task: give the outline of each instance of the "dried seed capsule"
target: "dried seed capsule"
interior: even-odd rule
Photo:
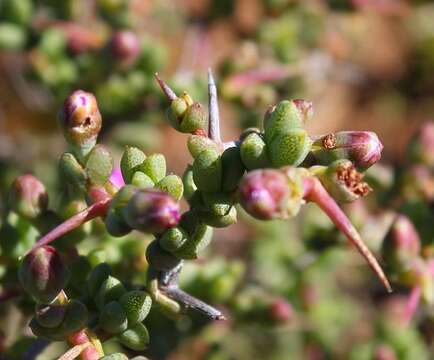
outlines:
[[[136,171],[132,177],[131,182],[131,184],[137,187],[143,189],[152,188],[156,185],[155,184],[151,178],[147,175],[144,173],[140,171]]]
[[[77,151],[80,156],[86,156],[96,143],[97,137],[102,125],[102,119],[100,114],[95,96],[93,94],[80,90],[76,90],[66,98],[60,117],[60,122],[65,138],[72,147]]]
[[[179,176],[172,174],[164,177],[161,181],[156,184],[156,187],[167,193],[172,196],[175,200],[179,201],[182,197],[184,189],[183,188],[183,184],[182,180]]]
[[[222,216],[213,214],[214,213],[208,212],[204,212],[200,214],[201,218],[207,225],[218,228],[222,228],[227,227],[236,223],[237,221],[237,212],[235,207],[231,206],[229,210],[226,214]]]
[[[109,179],[112,173],[113,169],[113,159],[110,153],[106,147],[102,145],[96,145],[92,150],[89,155],[86,164],[85,170],[92,184],[97,185],[105,185]]]
[[[126,183],[131,183],[134,173],[138,171],[145,160],[147,156],[139,148],[130,146],[126,146],[120,162],[121,169],[123,178]]]
[[[304,124],[313,115],[312,105],[310,102],[303,100],[285,100],[268,110],[264,119],[265,141],[269,145],[275,137],[282,134],[285,134],[292,130],[303,128]]]
[[[72,153],[64,153],[59,161],[59,171],[63,181],[71,185],[73,189],[78,191],[84,193],[86,190],[88,179],[87,173]]]
[[[152,300],[148,293],[143,291],[135,290],[127,293],[122,296],[119,300],[119,302],[122,306],[125,312],[128,319],[128,326],[130,327],[136,323],[140,323],[146,318],[149,313],[152,304]]]
[[[311,148],[312,142],[306,131],[303,129],[294,129],[288,131],[285,133],[276,134],[272,140],[267,143],[268,155],[274,167],[290,166],[298,166],[305,160]]]
[[[11,209],[21,216],[27,219],[35,219],[47,211],[48,205],[48,195],[44,185],[33,175],[28,174],[17,177],[12,184],[9,195],[9,205]]]
[[[184,190],[184,195],[187,200],[190,200],[195,192],[196,192],[197,188],[196,184],[194,183],[193,176],[193,169],[191,165],[188,165],[182,177]]]
[[[95,302],[97,306],[101,309],[104,305],[112,301],[118,300],[126,291],[122,283],[118,279],[114,277],[109,275],[102,283],[96,295]]]
[[[363,181],[364,175],[358,172],[351,161],[343,159],[344,160],[338,160],[329,165],[328,167],[318,166],[311,168],[312,172],[318,177],[325,188],[336,201],[341,202],[350,202],[354,201],[360,197],[365,196],[371,192],[372,190],[367,183]]]
[[[260,168],[264,168],[270,165],[270,161],[268,156],[265,142],[259,134],[252,132],[244,138],[240,146],[240,152],[241,158],[246,168],[250,170]]]
[[[155,269],[159,271],[167,271],[172,269],[179,265],[180,260],[174,256],[170,253],[162,249],[159,244],[157,240],[154,240],[148,247],[146,253],[146,258],[149,264]]]
[[[59,293],[67,284],[69,277],[69,272],[64,263],[63,259],[56,249],[50,246],[44,246],[31,251],[25,256],[18,273],[20,281],[24,289],[34,297],[39,303],[50,303],[56,298]]]
[[[374,132],[362,131],[340,131],[342,132],[332,133],[321,137],[313,143],[313,149],[318,148],[312,152],[319,165],[330,165],[334,160],[345,159],[352,161],[357,168],[364,169],[368,168],[380,160],[383,146],[378,137]]]
[[[111,334],[117,334],[126,330],[128,326],[127,316],[123,308],[119,302],[115,301],[111,301],[103,307],[99,317],[99,326],[105,331]]]
[[[162,179],[163,179],[166,174],[166,161],[164,155],[160,154],[152,154],[146,158],[142,165],[141,164],[140,170],[150,177],[154,183],[158,183]]]
[[[187,232],[183,229],[178,226],[169,229],[164,232],[159,240],[160,246],[165,250],[169,252],[173,252],[181,248],[183,244],[187,241],[189,236]]]
[[[200,153],[194,161],[193,166],[193,178],[195,183],[199,190],[206,192],[216,192],[221,189],[222,175],[222,166],[220,153],[215,150],[211,149],[206,149]]]
[[[214,149],[217,153],[219,149],[217,143],[206,136],[198,135],[190,135],[187,142],[188,149],[193,158],[195,158],[203,151],[209,149]]]
[[[112,272],[110,266],[106,263],[100,263],[93,269],[89,275],[87,282],[88,292],[91,297],[95,297],[104,281],[110,276]]]
[[[139,191],[132,196],[127,205],[123,210],[123,216],[127,223],[131,228],[145,232],[154,233],[160,233],[169,228],[177,225],[180,219],[179,205],[171,196],[164,192],[158,190],[144,189]]]
[[[178,258],[183,259],[196,259],[201,251],[202,251],[208,246],[212,239],[213,229],[205,224],[199,222],[191,234],[178,250],[174,251],[174,253]]]
[[[42,326],[48,328],[54,328],[60,325],[63,320],[65,316],[66,310],[66,305],[37,305],[35,312],[35,318],[38,323]]]
[[[146,348],[149,343],[149,334],[147,329],[142,323],[138,323],[132,327],[126,330],[121,334],[116,337],[119,342],[123,345],[130,349],[137,351],[146,349]]]
[[[245,167],[241,158],[240,151],[239,147],[230,147],[224,151],[221,157],[222,165],[222,190],[227,192],[231,192],[235,190],[245,171]]]

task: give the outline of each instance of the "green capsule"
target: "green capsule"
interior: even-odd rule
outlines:
[[[66,310],[64,319],[61,324],[58,328],[60,333],[62,333],[66,336],[70,335],[76,332],[86,326],[88,319],[88,311],[86,306],[81,302],[75,299],[71,299],[66,306]]]
[[[189,151],[193,158],[195,158],[203,151],[209,149],[214,149],[217,153],[219,149],[217,143],[206,136],[198,135],[190,135],[187,142],[187,146]]]
[[[104,306],[99,316],[99,327],[108,333],[113,334],[117,334],[122,332],[126,330],[128,326],[127,316],[123,308],[119,302],[115,301],[111,301]]]
[[[294,129],[302,128],[304,125],[304,121],[305,119],[302,113],[297,106],[297,103],[293,100],[289,101],[285,100],[279,103],[267,113],[264,119],[265,141],[268,145],[277,135],[284,134]]]
[[[65,317],[66,309],[66,305],[37,305],[35,312],[35,318],[38,323],[43,327],[50,328],[54,328],[60,325]]]
[[[222,177],[222,166],[221,157],[218,151],[211,149],[206,149],[200,153],[194,161],[193,166],[193,178],[195,183],[199,190],[206,192],[216,192],[221,189]]]
[[[140,170],[150,177],[154,183],[158,183],[159,181],[163,179],[166,174],[166,161],[164,155],[160,154],[152,154],[146,158],[142,165],[141,164]]]
[[[222,216],[216,215],[210,212],[205,212],[201,213],[201,218],[207,225],[218,228],[222,228],[227,227],[237,222],[237,212],[235,207],[233,206],[232,206],[227,214]]]
[[[197,225],[197,226],[194,232],[180,248],[173,253],[180,259],[197,259],[200,252],[204,250],[208,246],[212,239],[213,229],[205,224],[201,223]]]
[[[126,146],[120,162],[121,172],[125,183],[132,183],[132,178],[135,173],[139,170],[141,165],[142,165],[146,158],[145,153],[138,148],[130,146]]]
[[[109,179],[113,169],[113,159],[110,153],[106,147],[98,144],[92,150],[89,155],[87,160],[85,169],[88,176],[92,184],[97,185],[105,185],[108,180]]]
[[[207,117],[204,107],[199,103],[195,103],[188,107],[188,108],[181,120],[179,127],[179,131],[186,133],[191,133],[197,130],[205,128],[207,123]]]
[[[193,179],[193,169],[191,165],[188,165],[184,173],[182,178],[184,191],[184,197],[188,200],[190,200],[197,189],[197,187]]]
[[[170,108],[172,112],[175,117],[180,118],[184,116],[187,110],[189,105],[187,101],[183,98],[185,97],[178,97],[171,102],[170,107]]]
[[[222,169],[223,173],[222,178],[222,190],[224,191],[231,192],[235,190],[245,171],[245,167],[241,158],[240,151],[239,147],[230,147],[224,151],[221,158],[222,160]]]
[[[143,321],[148,315],[152,305],[152,300],[148,293],[141,291],[137,290],[133,290],[123,295],[119,300],[119,302],[122,306],[126,314],[128,321],[128,326],[130,327],[135,324]]]
[[[111,275],[112,271],[110,267],[107,263],[100,263],[91,271],[87,280],[87,285],[90,297],[94,297],[97,295],[98,291],[105,280]]]
[[[108,276],[106,280],[102,283],[95,298],[95,302],[100,309],[106,304],[111,301],[118,300],[126,291],[123,285],[116,277]]]
[[[253,132],[246,136],[242,142],[240,146],[240,154],[242,161],[246,168],[250,170],[267,167],[270,163],[267,152],[267,147],[261,135]]]
[[[125,354],[121,353],[112,353],[114,354],[107,355],[100,358],[100,360],[128,360],[129,358]]]
[[[306,131],[303,129],[295,129],[283,134],[277,135],[274,138],[271,142],[267,143],[268,155],[272,163],[273,167],[294,166],[300,165],[306,158],[311,148],[312,142]]]
[[[230,211],[233,204],[233,201],[229,195],[225,193],[218,192],[216,193],[202,193],[203,202],[206,207],[208,211],[215,215],[219,216],[223,216],[227,215]]]
[[[164,177],[161,181],[156,184],[156,187],[167,193],[172,196],[175,200],[179,201],[182,197],[183,193],[183,184],[182,180],[179,176],[172,174]]]
[[[131,184],[139,188],[144,189],[148,188],[152,188],[156,185],[155,184],[151,178],[147,175],[141,171],[136,171],[133,175],[131,180]]]
[[[62,180],[69,184],[75,189],[82,193],[86,192],[86,189],[88,180],[88,176],[85,170],[72,153],[64,153],[61,157],[59,161],[59,170]]]
[[[159,241],[160,247],[169,252],[174,252],[181,248],[184,243],[188,240],[189,235],[185,230],[178,226],[179,227],[174,227],[166,230],[162,235]]]
[[[104,221],[106,228],[107,232],[111,235],[115,237],[120,237],[124,236],[128,234],[132,231],[131,227],[126,223],[122,216],[119,216],[115,211],[111,210],[109,210],[106,216]]]
[[[117,340],[123,345],[130,349],[138,351],[146,349],[146,348],[149,343],[149,334],[147,328],[142,323],[138,323],[134,326],[126,330],[121,334],[117,336]]]
[[[180,260],[170,253],[162,249],[157,240],[154,240],[148,247],[146,251],[146,258],[149,264],[155,269],[159,271],[167,271],[172,269],[179,265]]]

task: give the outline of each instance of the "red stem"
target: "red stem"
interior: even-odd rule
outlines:
[[[304,189],[305,193],[304,198],[309,201],[316,203],[328,216],[339,230],[345,234],[348,239],[357,249],[366,260],[372,269],[383,284],[389,293],[393,291],[388,280],[378,262],[361,238],[359,234],[343,211],[341,209],[333,198],[328,193],[318,179],[314,177],[308,177],[304,179]]]
[[[31,251],[48,244],[60,237],[74,230],[86,222],[100,216],[104,216],[106,213],[110,204],[110,197],[100,201],[93,204],[84,210],[73,216],[53,229],[44,236],[38,241],[36,242]]]

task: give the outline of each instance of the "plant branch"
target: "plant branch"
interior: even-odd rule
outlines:
[[[208,134],[209,138],[215,141],[220,144],[221,143],[220,126],[220,122],[218,104],[217,88],[216,87],[214,78],[211,70],[209,67],[208,72],[208,85],[209,107],[209,121]]]
[[[304,179],[305,194],[304,198],[309,201],[316,203],[328,216],[339,230],[345,234],[348,239],[357,249],[366,260],[372,269],[383,284],[389,293],[393,291],[387,278],[378,262],[361,238],[359,234],[343,211],[341,209],[333,198],[328,193],[318,179],[314,177],[308,177]]]
[[[158,73],[155,73],[154,75],[160,87],[165,95],[169,101],[172,101],[176,99],[177,97],[177,96],[174,91],[170,88],[168,84],[163,81],[160,77]]]
[[[74,230],[83,224],[97,217],[104,216],[106,213],[110,204],[111,198],[107,198],[93,204],[84,210],[73,216],[64,222],[57,226],[35,243],[31,250],[32,251],[40,247],[47,245],[58,238]]]

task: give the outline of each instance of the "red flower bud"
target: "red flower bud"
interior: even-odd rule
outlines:
[[[140,45],[139,40],[136,34],[131,31],[125,30],[123,31],[118,31],[114,33],[110,44],[110,48],[115,58],[123,65],[128,66],[133,64],[136,60],[140,52]]]
[[[273,300],[269,307],[269,314],[270,318],[273,322],[282,324],[283,323],[288,323],[293,319],[294,313],[293,307],[291,305],[286,299],[282,298],[278,298]]]
[[[9,196],[9,202],[10,208],[18,214],[28,219],[34,219],[46,211],[48,206],[48,195],[44,186],[35,176],[28,174],[27,175],[23,175],[16,178],[12,185]]]
[[[48,246],[43,246],[32,251],[26,255],[19,269],[19,278],[23,288],[35,298],[39,303],[51,303],[57,296],[61,290],[65,287],[69,277],[69,272],[64,263],[60,255],[55,248]]]
[[[314,155],[319,163],[326,165],[338,159],[347,159],[352,161],[356,167],[364,169],[368,168],[380,160],[383,146],[378,137],[374,132],[362,131],[341,131],[343,132],[332,133],[321,137],[314,142],[313,147],[317,146],[319,149],[314,151]]]
[[[72,146],[80,149],[82,153],[87,154],[92,148],[95,145],[97,137],[102,125],[102,119],[100,114],[95,96],[93,94],[80,90],[76,90],[66,98],[60,117],[60,123],[66,139]]]
[[[152,233],[161,233],[166,229],[176,226],[180,219],[180,210],[179,205],[171,196],[164,192],[158,190],[148,189],[144,189],[137,192],[129,201],[123,212],[126,222],[131,228],[145,232]]]

